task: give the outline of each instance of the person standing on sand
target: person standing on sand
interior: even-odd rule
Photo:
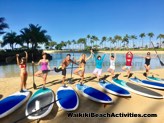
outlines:
[[[150,52],[147,52],[147,55],[145,57],[141,56],[139,56],[145,58],[145,62],[144,66],[146,70],[146,73],[145,71],[144,75],[146,78],[149,74],[150,68],[150,62],[152,58],[157,58],[157,55],[154,57],[151,56]]]
[[[26,89],[26,83],[28,75],[26,68],[26,64],[28,59],[28,53],[25,51],[24,51],[26,55],[26,56],[21,58],[21,60],[19,60],[19,54],[16,54],[16,59],[18,67],[19,65],[20,71],[20,75],[21,81],[20,88],[20,92],[28,91]]]
[[[126,54],[126,65],[122,67],[123,72],[124,71],[127,70],[127,76],[124,76],[129,78],[133,75],[131,74],[130,74],[132,66],[133,55],[131,51],[128,51]]]
[[[77,64],[72,60],[70,59],[71,55],[69,54],[67,54],[66,58],[62,61],[61,65],[57,68],[58,67],[54,66],[54,71],[57,72],[58,72],[62,71],[63,79],[62,78],[62,83],[64,86],[65,87],[66,87],[65,83],[66,75],[66,68],[70,63]],[[73,68],[72,67],[72,69],[73,69]]]
[[[101,57],[99,54],[96,58],[96,56],[93,52],[95,61],[96,64],[96,67],[93,72],[93,76],[94,74],[97,78],[99,82],[100,81],[100,77],[102,73],[102,67],[104,59],[106,54],[105,54]]]
[[[47,55],[46,53],[42,53],[42,59],[40,59],[38,63],[34,65],[41,65],[41,70],[37,71],[34,75],[38,77],[42,77],[43,79],[43,90],[45,87],[46,81],[48,73],[50,70],[49,61],[50,60],[46,59]],[[35,63],[33,62],[32,62],[33,64]]]
[[[114,55],[112,52],[110,55],[110,59],[109,57],[110,62],[110,66],[107,71],[110,73],[111,73],[111,80],[114,76],[115,68],[116,54],[114,51]]]
[[[92,56],[93,51],[92,50],[90,51],[91,53],[89,57],[86,57],[86,54],[82,54],[79,60],[74,60],[77,62],[79,62],[79,68],[78,68],[74,70],[74,74],[80,76],[81,78],[80,82],[82,86],[83,83],[82,82],[84,78],[85,68],[86,63]],[[79,74],[79,72],[80,72],[80,73]]]

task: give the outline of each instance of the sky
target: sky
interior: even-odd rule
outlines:
[[[58,41],[56,42],[65,41],[86,37],[88,34],[97,36],[101,39],[102,35],[103,36],[111,37],[117,34],[123,36],[127,34],[131,35],[134,34],[138,36],[141,33],[146,33],[153,32],[155,35],[154,40],[156,40],[156,36],[161,33],[164,34],[164,0],[0,0],[0,16],[6,18],[6,22],[10,28],[6,30],[7,32],[14,31],[18,34],[20,33],[19,31],[23,28],[28,27],[29,24],[39,24],[43,29],[47,30],[47,34],[51,36],[53,41]],[[0,39],[2,39],[2,36],[0,36]]]

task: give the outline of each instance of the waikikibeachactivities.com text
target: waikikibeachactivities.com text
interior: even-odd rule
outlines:
[[[68,117],[73,118],[101,118],[116,117],[157,117],[157,114],[144,114],[130,113],[75,113],[69,112],[71,113],[67,113]]]

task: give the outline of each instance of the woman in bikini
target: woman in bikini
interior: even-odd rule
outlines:
[[[110,66],[107,71],[110,73],[111,73],[111,80],[114,76],[115,68],[116,54],[117,53],[112,54],[111,52],[110,56],[109,60],[110,58]]]
[[[42,77],[43,79],[43,90],[45,87],[46,81],[48,73],[50,70],[49,61],[50,60],[46,59],[47,55],[46,53],[42,53],[42,59],[40,60],[39,61],[37,64],[34,65],[41,65],[41,70],[37,71],[34,75],[38,77]]]
[[[22,92],[26,91],[26,83],[28,74],[26,69],[26,65],[28,57],[28,53],[25,51],[26,56],[21,58],[21,60],[19,60],[19,54],[16,54],[16,59],[18,67],[19,65],[20,71],[20,75],[21,81],[20,88],[20,92]]]
[[[84,78],[85,69],[86,61],[88,61],[92,56],[93,52],[91,49],[91,53],[90,56],[86,58],[86,54],[82,54],[79,60],[75,60],[75,62],[79,62],[79,68],[78,68],[74,70],[74,74],[75,74],[81,77],[81,79],[80,83],[82,84],[82,82]]]

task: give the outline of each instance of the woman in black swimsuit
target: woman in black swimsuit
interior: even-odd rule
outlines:
[[[147,52],[147,56],[143,58],[145,58],[145,65],[144,66],[146,70],[146,72],[145,76],[147,77],[149,73],[150,69],[150,64],[151,58],[157,58],[155,57],[151,57],[150,52]]]

